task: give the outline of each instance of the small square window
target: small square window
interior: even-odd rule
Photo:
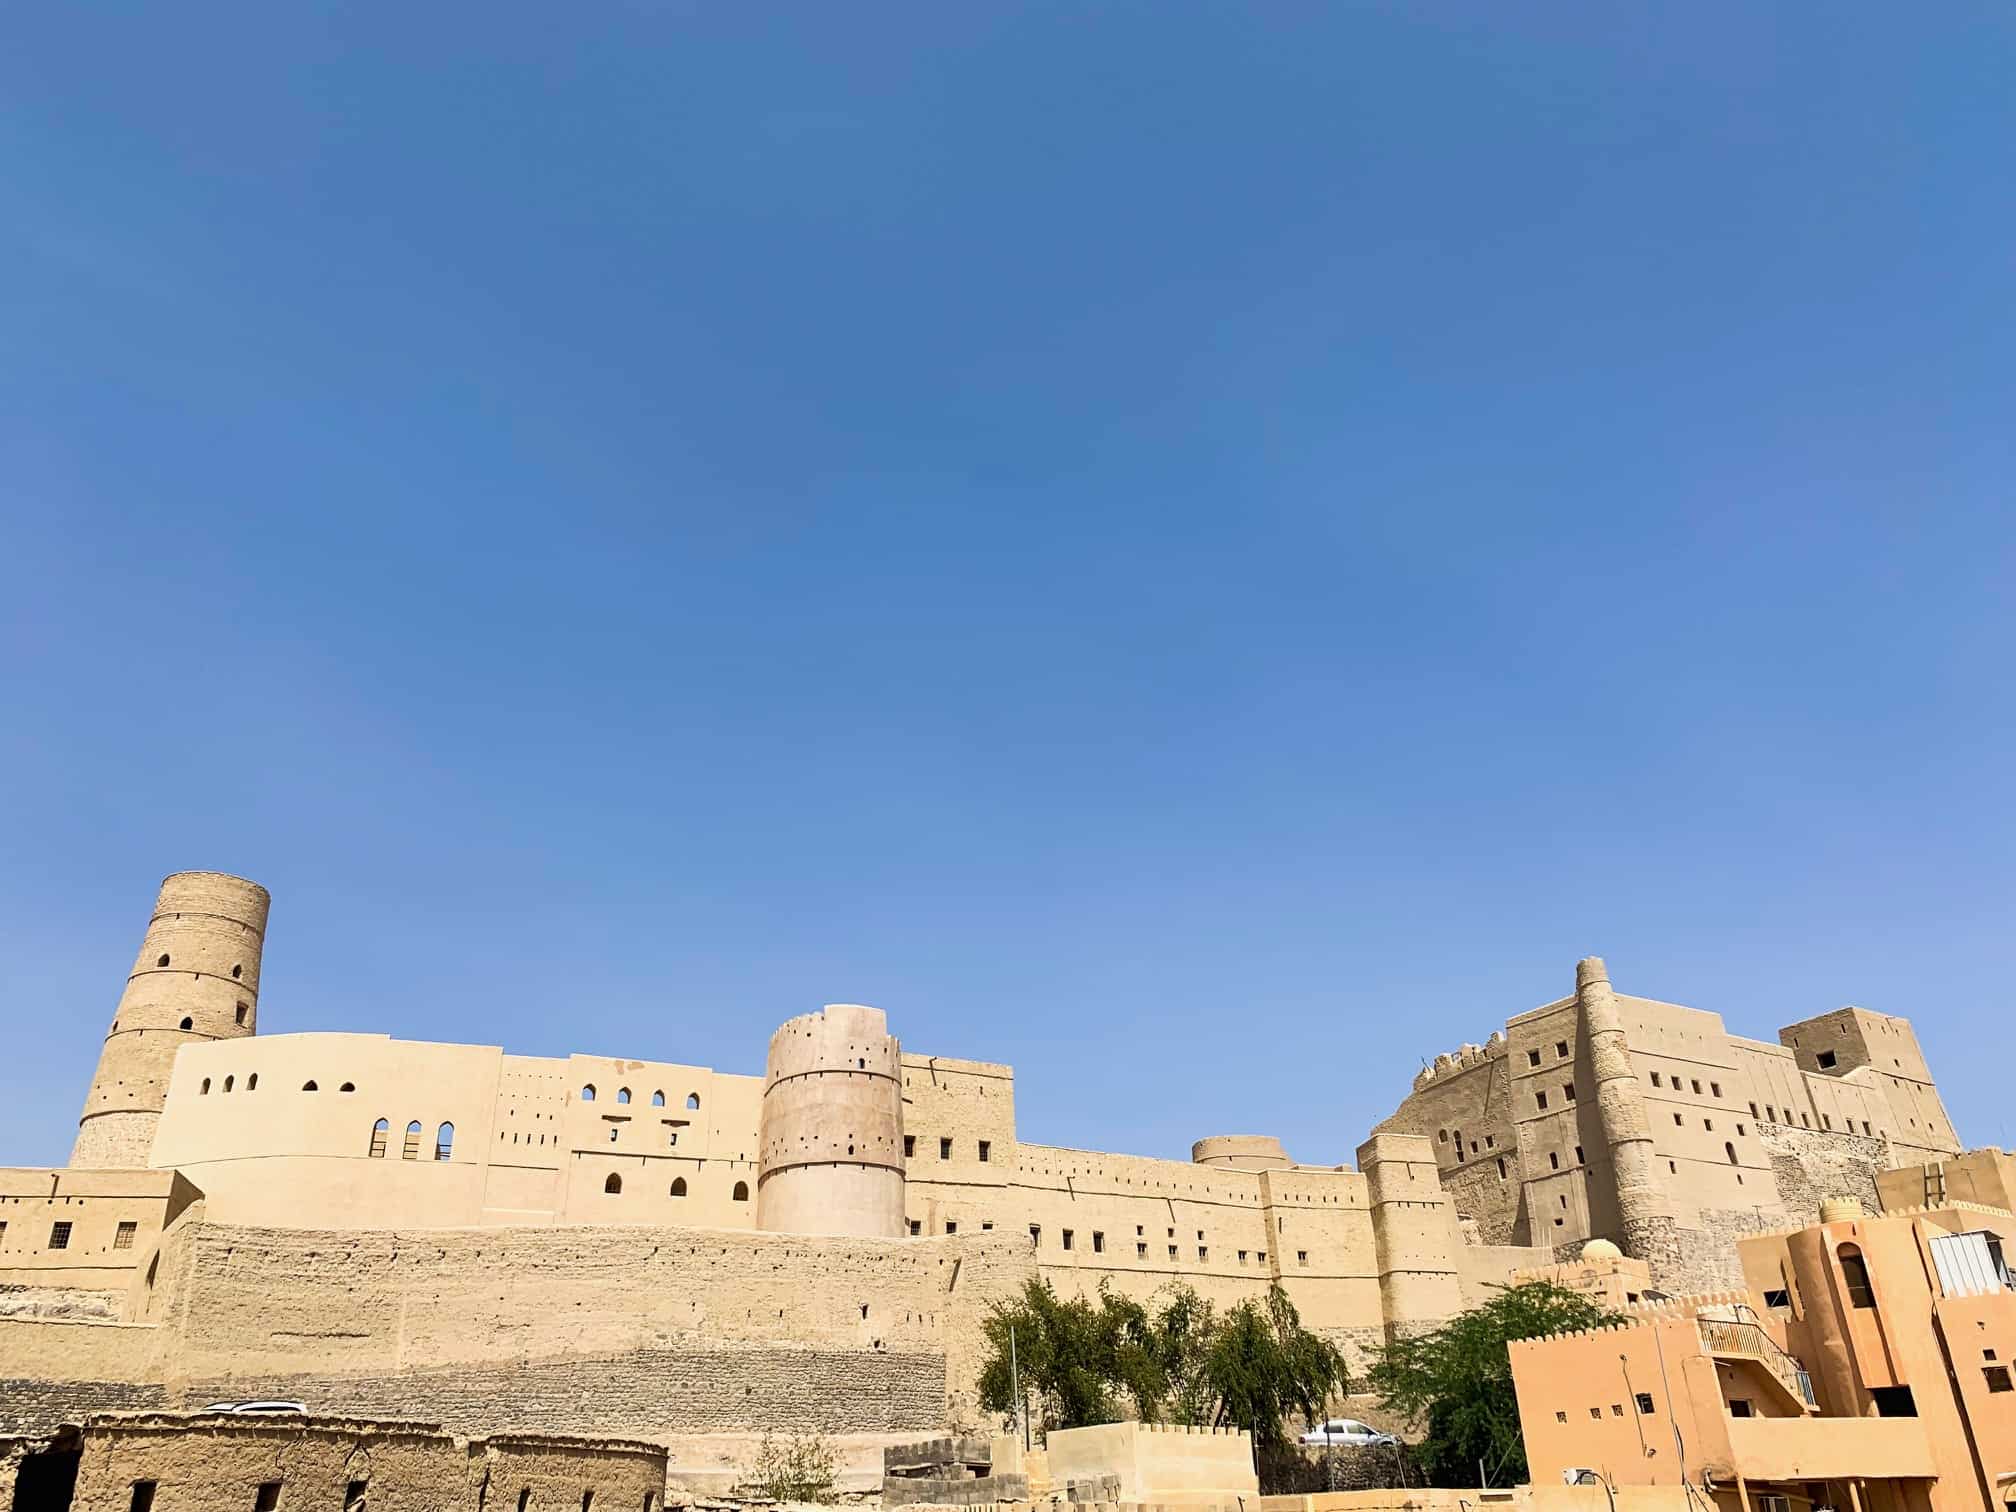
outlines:
[[[1818,1066],[1822,1069],[1833,1069],[1837,1063],[1837,1056],[1835,1051],[1823,1051],[1818,1053],[1816,1058]]]
[[[1622,1403],[1613,1403],[1611,1407],[1611,1412],[1613,1417],[1620,1417],[1624,1415],[1624,1409]]]
[[[1728,1404],[1730,1416],[1734,1418],[1750,1418],[1755,1416],[1754,1404],[1750,1399],[1732,1398]]]
[[[1566,1059],[1569,1053],[1569,1047],[1567,1041],[1557,1041],[1555,1047],[1557,1058]]]
[[[281,1489],[282,1483],[278,1480],[261,1483],[257,1488],[254,1505],[255,1512],[275,1512],[280,1506]]]
[[[1652,1395],[1648,1392],[1640,1392],[1634,1394],[1634,1400],[1639,1413],[1649,1415],[1654,1410]]]
[[[1562,1089],[1565,1100],[1571,1102],[1576,1101],[1576,1089],[1573,1083],[1563,1085]]]
[[[1244,1265],[1248,1263],[1248,1252],[1242,1249],[1237,1252],[1238,1263]]]
[[[1600,1406],[1592,1406],[1588,1409],[1591,1419],[1601,1420],[1602,1414]]]
[[[1145,1259],[1148,1251],[1148,1247],[1145,1242],[1137,1242],[1137,1259]]]
[[[1675,1126],[1682,1126],[1684,1123],[1683,1115],[1677,1112],[1672,1115]]]
[[[1557,1410],[1555,1415],[1558,1423],[1567,1423],[1567,1415],[1565,1411]]]
[[[1541,1059],[1540,1051],[1536,1049],[1527,1051],[1528,1063],[1530,1067],[1536,1067],[1540,1065]]]
[[[71,1221],[55,1221],[52,1226],[48,1247],[52,1250],[64,1250],[68,1248],[73,1225]]]
[[[921,1221],[916,1219],[912,1219],[908,1221],[908,1230],[911,1236],[918,1236],[921,1232]]]
[[[1768,1308],[1790,1308],[1789,1289],[1768,1289],[1763,1292],[1763,1300]]]
[[[1997,1360],[1997,1351],[1993,1348],[1984,1348],[1982,1352],[1984,1360],[1993,1361]]]
[[[120,1222],[115,1232],[113,1247],[116,1250],[128,1250],[133,1249],[137,1228],[136,1222]]]
[[[1197,1248],[1197,1259],[1201,1262],[1208,1260],[1208,1247],[1200,1244]]]
[[[1297,1262],[1299,1266],[1307,1267],[1309,1261],[1307,1251],[1297,1251]]]
[[[944,1231],[946,1235],[955,1235],[959,1229],[956,1221],[947,1221],[944,1226]]]
[[[981,1227],[983,1232],[992,1231],[994,1227],[993,1221],[983,1221]]]
[[[1984,1375],[1988,1390],[1992,1393],[2005,1393],[2012,1391],[2012,1382],[2010,1372],[2007,1366],[1998,1364],[1984,1367]]]
[[[1169,1260],[1174,1261],[1178,1258],[1178,1246],[1171,1244],[1167,1247],[1167,1251]]]

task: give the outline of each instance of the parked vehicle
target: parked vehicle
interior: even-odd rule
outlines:
[[[206,1407],[204,1411],[252,1415],[302,1414],[306,1412],[305,1404],[298,1402],[274,1400],[250,1400],[238,1402],[228,1401],[213,1402]]]
[[[1348,1419],[1332,1419],[1324,1422],[1301,1436],[1300,1443],[1305,1446],[1318,1447],[1349,1447],[1392,1446],[1398,1443],[1394,1435],[1374,1428],[1360,1421]]]

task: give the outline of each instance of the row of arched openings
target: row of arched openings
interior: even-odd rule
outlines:
[[[619,1173],[611,1173],[605,1178],[604,1194],[617,1195],[623,1191],[623,1180]],[[731,1192],[731,1201],[744,1202],[749,1201],[749,1189],[747,1181],[736,1181]],[[689,1192],[685,1177],[676,1177],[669,1187],[669,1196],[682,1199]]]
[[[417,1160],[422,1150],[424,1130],[421,1121],[413,1120],[407,1125],[402,1146],[402,1159]],[[390,1125],[388,1119],[381,1117],[373,1124],[368,1151],[370,1158],[384,1158],[389,1143]],[[433,1158],[438,1161],[448,1161],[452,1155],[454,1128],[452,1122],[443,1122],[438,1126],[435,1137]]]
[[[580,1091],[580,1101],[592,1102],[597,1100],[597,1088],[592,1084],[585,1084]],[[621,1086],[615,1093],[615,1103],[627,1105],[632,1101],[631,1088]],[[685,1100],[685,1107],[689,1110],[698,1110],[701,1105],[698,1093],[689,1093]],[[663,1090],[653,1092],[649,1104],[654,1107],[665,1107],[666,1099]]]

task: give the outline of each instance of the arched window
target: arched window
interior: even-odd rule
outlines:
[[[596,1100],[596,1089],[591,1083],[581,1089],[580,1099],[585,1102],[591,1102]]]
[[[344,1082],[339,1088],[339,1092],[344,1093],[354,1093],[356,1089],[354,1083],[350,1082]]]
[[[228,1074],[223,1083],[222,1090],[226,1094],[232,1091],[234,1085],[235,1077]]]
[[[245,1024],[249,1009],[245,1002],[240,1001],[235,1004],[235,1023],[241,1026]]]
[[[454,1127],[452,1122],[443,1122],[437,1129],[435,1156],[436,1161],[446,1161],[451,1159],[454,1136]]]
[[[232,979],[237,980],[242,978],[242,964],[234,964],[231,971]]]
[[[371,1158],[381,1158],[385,1155],[389,1132],[389,1120],[381,1117],[374,1122],[368,1153]]]
[[[312,1079],[304,1083],[301,1089],[304,1092],[315,1092],[319,1090],[317,1082]]]
[[[1865,1263],[1858,1246],[1848,1242],[1838,1248],[1837,1255],[1852,1308],[1867,1309],[1874,1307],[1873,1292]]]
[[[211,1089],[211,1079],[206,1077],[202,1080],[200,1088],[199,1095],[207,1095]]]
[[[1734,1165],[1739,1164],[1737,1153],[1732,1142],[1725,1142],[1725,1154],[1730,1164]]]
[[[671,1183],[669,1195],[675,1198],[683,1198],[687,1193],[687,1183],[683,1177],[677,1177]]]
[[[631,1093],[630,1089],[626,1087],[621,1087],[618,1091],[616,1098],[617,1103],[625,1105],[629,1104],[631,1100]]]
[[[193,1019],[186,1016],[180,1020],[179,1028],[185,1031],[193,1029]]]
[[[521,1490],[517,1502],[517,1512],[526,1512],[530,1505],[531,1492],[529,1488]]]
[[[689,1093],[686,1099],[685,1105],[688,1110],[697,1110],[700,1106],[700,1100],[697,1093]]]
[[[161,954],[157,960],[157,968],[165,968],[169,966],[171,957],[167,954]]]
[[[662,1090],[653,1092],[651,1101],[651,1105],[655,1107],[662,1107],[665,1103],[665,1096]]]
[[[604,1189],[605,1194],[620,1194],[622,1187],[622,1181],[620,1175],[611,1172],[605,1180]]]
[[[580,1505],[583,1512],[591,1512],[594,1495],[592,1488],[583,1491]]]
[[[248,1078],[246,1088],[247,1091],[256,1090],[258,1082],[258,1077],[257,1073],[252,1073]]]
[[[422,1126],[419,1120],[413,1120],[407,1125],[402,1153],[402,1158],[408,1160],[417,1160],[422,1134]]]
[[[747,1202],[749,1195],[749,1190],[746,1182],[738,1181],[733,1188],[732,1199],[737,1202]]]

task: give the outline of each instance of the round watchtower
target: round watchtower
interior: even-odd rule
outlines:
[[[176,1053],[186,1043],[249,1036],[255,1032],[259,974],[270,899],[266,889],[243,878],[212,872],[183,872],[164,879],[138,957],[110,1026],[87,1097],[69,1165],[86,1168],[146,1166]]]
[[[883,1011],[858,1005],[836,1004],[786,1021],[770,1039],[761,1111],[757,1227],[767,1231],[899,1238],[905,1233],[902,1090],[899,1042],[888,1034]]]

